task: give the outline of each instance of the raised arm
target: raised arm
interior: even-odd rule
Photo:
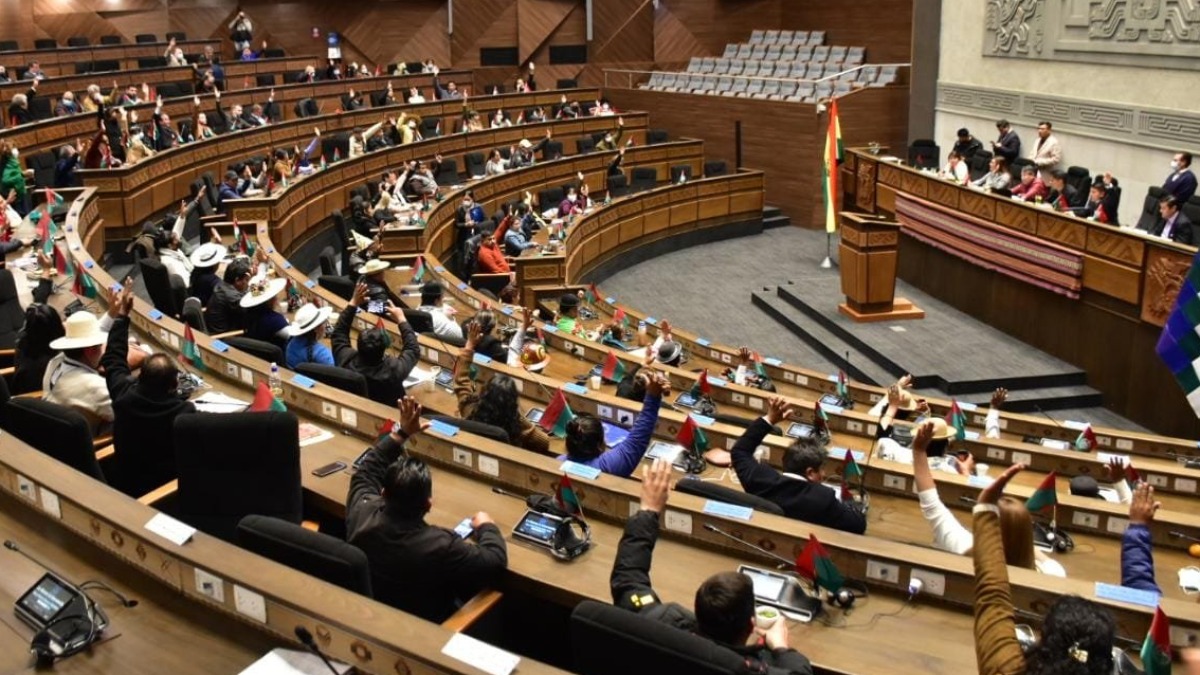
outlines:
[[[1121,560],[1121,585],[1138,589],[1151,591],[1161,594],[1161,590],[1156,582],[1153,560],[1150,526],[1161,503],[1154,500],[1154,488],[1145,482],[1140,482],[1135,489],[1129,511],[1129,523],[1122,537]]]
[[[1011,467],[980,493],[978,502],[974,509],[974,564],[975,572],[974,631],[978,670],[981,675],[1019,675],[1025,673],[1025,661],[1021,647],[1016,638],[1012,599],[1000,528],[998,500],[1008,482],[1025,467],[1018,464]]]
[[[647,449],[657,422],[659,409],[664,391],[669,391],[669,385],[665,377],[655,374],[650,379],[647,385],[642,411],[638,416],[628,436],[619,444],[610,451],[602,453],[597,461],[596,466],[606,473],[626,477],[631,475]]]

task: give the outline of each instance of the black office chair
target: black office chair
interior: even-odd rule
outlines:
[[[188,296],[184,301],[181,311],[181,320],[195,331],[206,334],[208,333],[203,307],[197,297]]]
[[[561,78],[556,81],[556,89],[573,89],[578,88],[578,83],[576,79],[570,78]]]
[[[429,312],[425,311],[407,308],[402,308],[402,312],[413,331],[417,333],[433,333],[434,327],[432,317]]]
[[[282,350],[277,346],[268,342],[258,340],[242,336],[235,336],[224,339],[225,343],[234,348],[247,353],[268,363],[284,363]]]
[[[646,137],[646,141],[649,145],[665,143],[669,141],[669,136],[667,130],[661,129],[651,129],[647,131]]]
[[[57,42],[53,39],[43,39],[34,39],[34,46],[35,50],[53,50],[58,48]]]
[[[34,171],[34,181],[37,186],[42,187],[54,187],[55,169],[57,158],[56,153],[52,151],[46,151],[30,154],[26,160],[26,167]]]
[[[88,46],[90,43],[89,38],[85,36],[72,36],[67,39],[67,47],[81,47]]]
[[[651,620],[629,610],[586,599],[575,607],[570,619],[570,641],[575,671],[583,675],[608,675],[621,672],[630,672],[630,664],[636,664],[636,673],[676,672],[691,675],[743,675],[748,672],[745,657],[712,641],[670,625]]]
[[[19,51],[19,45],[18,41],[14,40],[4,40],[0,42],[0,51]]]
[[[94,67],[94,63],[89,61],[80,61],[75,63],[74,69],[76,74],[87,74],[93,72]]]
[[[258,74],[256,77],[256,83],[257,87],[271,87],[276,85],[276,76],[273,74]]]
[[[1021,180],[1021,175],[1024,167],[1028,166],[1036,168],[1036,164],[1028,158],[1018,157],[1009,164],[1009,169],[1012,176],[1014,185]]]
[[[968,161],[968,173],[970,180],[977,180],[985,175],[989,172],[989,165],[994,154],[985,150],[978,150],[972,155]]]
[[[297,118],[301,118],[314,117],[320,114],[319,107],[315,99],[310,98],[306,98],[297,102],[294,107],[294,112]]]
[[[71,408],[33,398],[13,398],[6,403],[4,417],[5,429],[14,436],[47,455],[84,474],[101,481],[106,480],[96,458],[91,429],[88,420],[79,412]]]
[[[285,57],[285,51],[280,48],[269,48],[265,49],[262,58],[269,59],[281,58]]]
[[[166,33],[165,37],[168,42],[173,39],[179,42],[183,42],[187,40],[187,36],[185,32],[177,31]]]
[[[442,134],[439,130],[439,118],[432,116],[424,117],[420,126],[422,138],[429,139],[441,136]]]
[[[318,257],[319,266],[322,275],[338,275],[337,264],[337,255],[332,246],[326,246],[321,251]]]
[[[476,290],[486,290],[494,296],[499,297],[500,293],[511,283],[511,277],[508,273],[492,274],[484,274],[478,273],[472,275],[469,280],[469,285]]]
[[[437,174],[434,178],[439,186],[446,187],[458,184],[460,179],[457,169],[457,164],[454,159],[446,158],[440,163]]]
[[[431,415],[430,419],[455,426],[463,431],[488,438],[506,444],[510,443],[510,437],[504,429],[493,425],[471,420],[445,415]]]
[[[626,177],[623,173],[607,175],[607,185],[608,195],[613,199],[625,196],[629,193],[628,181]]]
[[[565,191],[560,187],[551,187],[539,191],[538,196],[538,208],[543,211],[558,207],[565,197]]]
[[[139,57],[137,61],[139,69],[147,69],[160,68],[165,66],[166,62],[163,57]]]
[[[110,35],[101,36],[99,41],[101,45],[117,45],[122,44],[122,39],[120,35]]]
[[[158,42],[156,35],[152,34],[136,34],[135,37],[135,43],[141,44]]]
[[[355,284],[353,280],[345,276],[337,275],[320,275],[317,280],[318,285],[348,301],[353,295]]]
[[[46,96],[39,96],[29,100],[29,108],[31,115],[34,120],[44,120],[53,118],[53,110],[51,104],[54,97]]]
[[[137,263],[149,295],[155,308],[167,316],[174,318],[179,318],[186,295],[186,288],[177,277],[173,277],[161,262],[155,259],[141,258]]]
[[[486,161],[483,153],[475,152],[465,154],[464,161],[466,174],[470,177],[481,177],[485,175],[486,171]]]
[[[577,154],[588,154],[595,151],[596,142],[590,137],[576,139]]]
[[[198,529],[228,541],[234,540],[238,523],[244,516],[252,514],[270,516],[298,524],[302,517],[302,490],[300,472],[298,418],[291,412],[244,412],[223,414],[201,413],[187,414],[177,417],[174,426],[178,487],[176,498],[176,516]]]
[[[558,141],[549,141],[542,147],[542,160],[545,161],[557,159],[563,157],[563,144]]]
[[[311,363],[302,363],[295,368],[296,372],[319,382],[361,397],[367,397],[367,381],[362,374],[352,370],[331,365]]]
[[[682,492],[722,502],[751,507],[756,510],[777,515],[783,515],[783,510],[775,503],[760,497],[732,488],[715,483],[704,481],[694,476],[686,476],[677,481],[675,489]]]
[[[908,149],[908,163],[912,166],[921,169],[934,168],[938,168],[941,155],[939,146],[933,140],[927,139],[915,139]]]
[[[646,190],[654,189],[657,185],[657,170],[651,167],[636,167],[631,170],[630,176],[630,186],[631,192],[640,192]]]
[[[288,521],[261,515],[247,515],[238,522],[236,530],[236,544],[247,550],[317,578],[367,597],[372,596],[369,566],[365,553],[356,547],[337,538],[318,532],[314,532]]]
[[[24,325],[25,314],[21,306],[15,281],[12,271],[8,269],[0,269],[0,349],[10,349],[15,348],[18,336]]]
[[[692,176],[692,169],[690,165],[683,164],[681,165],[672,165],[670,171],[670,179],[672,183],[679,183],[682,177],[683,180],[691,180]]]
[[[1073,187],[1083,195],[1087,194],[1090,188],[1092,181],[1089,170],[1086,168],[1078,166],[1071,166],[1066,171],[1066,175],[1065,182]]]
[[[726,162],[722,160],[717,160],[713,161],[704,162],[704,177],[711,177],[727,175],[728,171]]]

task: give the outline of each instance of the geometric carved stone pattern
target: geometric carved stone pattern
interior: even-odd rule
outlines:
[[[1141,320],[1156,326],[1163,326],[1173,308],[1183,280],[1189,269],[1191,261],[1187,256],[1159,248],[1150,249],[1141,308]]]
[[[986,117],[1005,117],[1017,125],[1034,126],[1042,120],[1052,121],[1060,130],[1122,143],[1136,145],[1174,152],[1180,147],[1200,146],[1200,115],[1187,111],[1144,108],[1135,105],[1067,98],[1043,93],[1024,93],[991,89],[960,84],[939,83],[937,111],[957,112]]]

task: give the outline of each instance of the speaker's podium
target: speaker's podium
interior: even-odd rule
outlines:
[[[842,291],[847,301],[838,305],[838,310],[858,322],[869,322],[916,319],[924,318],[925,313],[906,299],[895,297],[895,292],[900,224],[869,215],[840,212],[841,232],[839,249]]]

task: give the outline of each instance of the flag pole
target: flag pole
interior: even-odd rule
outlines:
[[[827,232],[826,242],[827,246],[826,256],[820,264],[819,267],[823,269],[829,269],[833,267],[833,263],[831,257],[831,240],[832,238],[831,233]]]

